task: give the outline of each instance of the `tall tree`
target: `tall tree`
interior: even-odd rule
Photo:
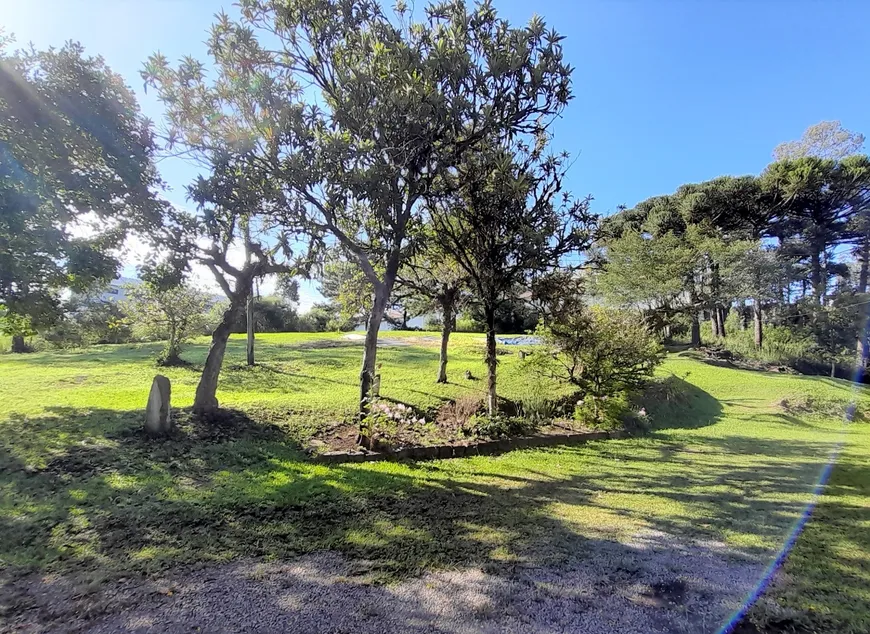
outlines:
[[[830,275],[834,272],[832,249],[840,245],[855,243],[855,219],[870,210],[870,158],[856,154],[839,161],[809,157],[772,163],[764,172],[761,179],[774,197],[775,203],[782,212],[781,219],[775,228],[776,236],[783,242],[791,241],[794,252],[808,263],[809,279],[816,305],[824,305]]]
[[[168,253],[169,262],[150,262],[143,269],[143,277],[152,281],[160,281],[167,277],[175,277],[192,263],[198,263],[209,270],[229,301],[214,331],[195,397],[193,409],[197,414],[208,415],[218,409],[217,387],[228,340],[236,322],[243,316],[256,281],[270,275],[285,276],[306,275],[319,248],[316,236],[311,236],[307,242],[299,240],[299,236],[286,227],[293,225],[286,217],[292,210],[274,209],[257,198],[262,176],[253,170],[246,156],[240,155],[218,157],[206,148],[200,148],[204,156],[215,156],[215,162],[208,177],[200,177],[188,189],[189,197],[198,205],[199,213],[191,214],[179,209],[173,209],[165,226],[153,239],[161,248],[155,256]]]
[[[790,160],[807,157],[814,157],[822,159],[840,160],[848,156],[860,153],[864,147],[865,138],[863,134],[857,133],[844,128],[839,121],[823,121],[808,127],[799,140],[780,143],[773,151],[773,157],[775,161]]]
[[[260,80],[246,59],[226,54],[216,66],[218,77],[209,85],[204,65],[187,57],[173,70],[163,56],[156,54],[148,59],[141,73],[147,87],[154,88],[166,109],[163,137],[165,152],[192,161],[205,172],[188,189],[188,197],[198,205],[197,215],[173,209],[172,222],[156,238],[178,271],[193,261],[207,267],[230,302],[215,330],[194,401],[194,412],[207,415],[218,408],[217,387],[228,338],[253,294],[255,281],[269,275],[304,275],[309,270],[320,242],[316,231],[299,232],[299,210],[293,202],[278,205],[265,193],[281,184],[262,157],[274,148],[276,123],[300,115],[292,93],[279,92]]]
[[[96,283],[114,278],[120,266],[119,257],[126,236],[133,232],[146,236],[162,223],[163,206],[156,196],[162,186],[152,162],[155,148],[150,123],[142,117],[134,95],[100,57],[87,57],[81,45],[71,42],[58,49],[6,52],[0,41],[0,302],[9,313],[24,318],[33,326],[47,325],[60,316],[60,290],[82,291]]]
[[[184,364],[180,355],[182,347],[190,338],[199,334],[206,322],[209,297],[199,289],[183,284],[166,288],[153,283],[147,282],[129,287],[123,306],[134,326],[149,338],[166,340],[166,345],[158,360],[158,365],[173,366]]]
[[[812,157],[824,159],[840,160],[852,155],[862,152],[865,140],[864,135],[843,128],[839,121],[823,121],[808,128],[800,140],[780,144],[774,151],[774,159],[779,160]],[[854,215],[850,228],[855,237],[853,252],[859,264],[857,289],[860,294],[867,291],[870,274],[870,213],[863,209]],[[859,362],[865,367],[870,357],[870,337],[864,331],[859,337]]]
[[[468,275],[475,300],[480,303],[485,320],[487,379],[487,407],[491,416],[497,412],[497,369],[495,317],[498,306],[513,295],[518,288],[529,288],[535,276],[550,272],[561,264],[564,257],[590,245],[596,220],[589,210],[590,199],[575,200],[562,191],[566,156],[546,155],[547,139],[539,136],[533,149],[521,144],[514,148],[495,143],[486,149],[467,155],[455,173],[446,176],[445,191],[431,195],[428,206],[429,216],[442,247]]]
[[[444,249],[439,246],[437,240],[430,238],[426,243],[426,250],[418,253],[414,257],[409,259],[399,273],[398,282],[401,291],[409,295],[425,308],[433,308],[441,314],[441,340],[437,383],[447,383],[447,370],[449,338],[455,327],[458,311],[467,298],[468,274]]]
[[[469,9],[459,0],[430,5],[423,11],[424,19],[415,23],[405,2],[396,4],[396,16],[388,17],[376,0],[304,0],[289,4],[281,0],[244,0],[238,22],[221,13],[212,30],[208,45],[219,79],[212,86],[200,75],[186,82],[177,104],[202,104],[206,119],[256,111],[260,118],[254,159],[271,174],[263,189],[263,199],[297,212],[300,228],[331,234],[351,256],[374,288],[360,377],[360,406],[364,409],[376,365],[378,330],[392,292],[408,240],[419,225],[419,202],[435,178],[484,137],[528,133],[546,125],[570,99],[570,67],[563,61],[560,37],[536,17],[524,28],[511,28],[487,2]],[[151,60],[160,74],[167,71],[166,59]]]

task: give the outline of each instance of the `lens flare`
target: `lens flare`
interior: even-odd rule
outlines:
[[[727,622],[718,630],[716,634],[731,634],[749,610],[765,591],[789,554],[811,516],[825,487],[834,466],[845,444],[848,425],[852,422],[855,412],[857,399],[854,399],[847,409],[842,428],[837,443],[830,453],[828,461],[822,470],[813,490],[811,497],[801,514],[791,528],[786,539],[773,560],[765,570],[759,581],[749,593],[739,609],[733,613]],[[858,367],[853,378],[853,393],[857,391],[863,377],[863,370],[858,363]]]

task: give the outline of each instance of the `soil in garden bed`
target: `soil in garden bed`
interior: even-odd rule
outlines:
[[[434,445],[467,445],[482,441],[495,440],[495,438],[464,433],[461,428],[442,427],[436,423],[428,423],[424,425],[397,426],[389,435],[375,436],[375,450]],[[359,429],[355,423],[342,421],[316,434],[309,440],[307,448],[311,453],[318,453],[340,451],[352,451],[358,449],[357,440]],[[592,429],[572,420],[556,420],[538,430],[536,434],[551,435],[562,435],[566,433],[594,431]]]

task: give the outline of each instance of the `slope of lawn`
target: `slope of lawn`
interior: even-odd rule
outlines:
[[[660,372],[682,388],[673,400],[660,395],[646,403],[656,429],[644,437],[449,461],[324,466],[307,463],[297,444],[320,426],[353,412],[361,346],[338,335],[282,334],[258,338],[259,366],[242,367],[244,339],[232,339],[218,398],[232,413],[209,427],[181,415],[182,428],[172,441],[147,440],[139,431],[158,346],[105,346],[82,351],[0,355],[0,567],[12,572],[53,570],[105,576],[249,556],[268,560],[324,548],[341,551],[385,582],[432,568],[457,565],[556,564],[605,540],[627,542],[645,530],[727,546],[742,554],[770,559],[785,540],[833,452],[844,446],[816,513],[776,583],[751,615],[762,627],[809,627],[824,631],[870,631],[870,428],[861,414],[868,397],[845,381],[744,371],[711,366],[686,354],[670,356]],[[438,343],[415,333],[388,333],[392,344],[381,349],[382,395],[428,411],[450,398],[483,389],[483,381],[464,379],[465,369],[483,377],[481,336],[457,334],[451,346],[450,384],[436,385]],[[185,352],[194,367],[160,370],[171,378],[175,408],[190,405],[206,347],[204,339]],[[500,355],[500,389],[507,398],[520,398],[535,380],[522,371],[515,353]],[[860,413],[852,424],[845,424],[845,406],[857,399]]]

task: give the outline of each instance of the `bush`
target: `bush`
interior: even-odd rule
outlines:
[[[263,333],[294,332],[298,331],[300,319],[294,307],[281,297],[263,297],[254,299],[253,315],[255,332]],[[243,311],[233,325],[233,333],[247,333],[247,314]]]
[[[167,341],[164,349],[158,359],[158,365],[176,365],[181,364],[180,354],[183,344],[204,329],[208,315],[209,297],[200,290],[184,285],[166,288],[149,282],[128,288],[128,299],[123,303],[123,307],[128,313],[135,330],[144,338]]]
[[[481,333],[485,331],[482,325],[471,318],[464,316],[456,319],[455,332],[468,333]]]
[[[585,425],[602,429],[610,429],[621,428],[630,409],[628,395],[624,392],[611,396],[594,397],[590,395],[578,401],[575,407],[573,416],[575,420]]]
[[[484,402],[480,395],[474,394],[468,394],[459,397],[441,406],[436,416],[436,422],[439,427],[450,429],[469,429],[468,421],[476,414],[482,411],[484,407]]]
[[[579,305],[575,310],[563,312],[558,320],[537,329],[548,350],[531,357],[530,365],[549,378],[554,378],[578,387],[585,397],[608,398],[642,387],[652,376],[655,369],[664,359],[664,351],[656,337],[636,314],[600,307],[587,308]]]
[[[472,435],[494,439],[533,434],[540,428],[540,422],[517,416],[508,416],[501,414],[490,416],[486,414],[476,414],[468,420],[468,430]]]
[[[537,383],[532,383],[533,387],[521,396],[518,406],[519,413],[523,418],[539,427],[553,418],[553,404],[544,392],[539,388]]]
[[[443,321],[441,317],[437,315],[431,315],[426,318],[423,327],[423,331],[441,331]]]
[[[769,364],[793,366],[802,360],[824,360],[815,358],[815,344],[811,336],[796,329],[784,326],[764,325],[764,342],[759,350],[754,345],[754,331],[751,324],[747,329],[741,329],[739,318],[733,311],[726,321],[726,337],[717,340],[717,344],[736,355],[743,358]],[[711,327],[708,321],[701,326],[702,340],[706,342],[713,341]]]

